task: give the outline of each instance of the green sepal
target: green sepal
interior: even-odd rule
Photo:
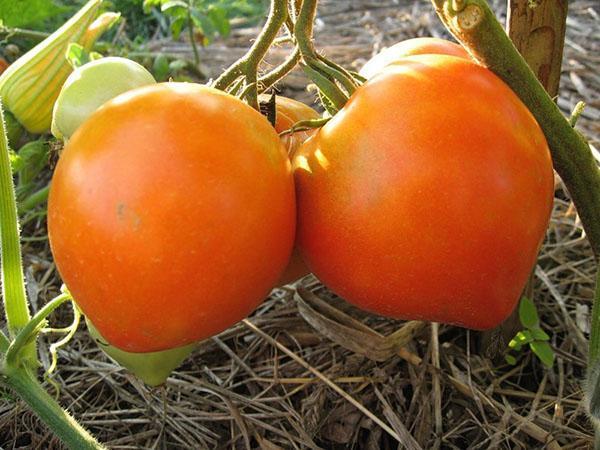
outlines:
[[[123,367],[127,369],[143,381],[150,386],[158,386],[164,383],[173,370],[175,370],[193,351],[197,345],[196,343],[163,351],[144,353],[132,353],[121,350],[109,344],[86,317],[86,323],[90,334],[104,353]]]

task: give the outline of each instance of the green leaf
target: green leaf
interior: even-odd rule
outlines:
[[[168,78],[169,74],[169,63],[168,59],[165,55],[159,54],[155,59],[153,65],[153,72],[154,76],[157,81],[164,81]]]
[[[29,27],[40,24],[46,20],[64,12],[69,9],[58,5],[52,1],[46,0],[0,0],[0,19],[6,27]]]
[[[18,155],[22,162],[22,166],[19,170],[19,185],[26,185],[32,182],[46,165],[48,160],[48,145],[43,141],[39,140],[27,143],[19,150]]]
[[[153,7],[157,7],[161,5],[162,1],[160,0],[144,0],[143,5],[143,10],[145,14],[149,14],[151,11]]]
[[[530,343],[530,347],[534,353],[535,353],[545,366],[552,367],[554,362],[555,356],[554,352],[551,346],[546,342],[539,341],[535,341]]]
[[[188,64],[185,60],[179,59],[175,59],[169,63],[169,72],[173,74],[178,72],[184,69],[188,66]]]
[[[513,355],[507,354],[506,353],[505,358],[506,362],[511,365],[516,365],[517,361],[515,357]]]
[[[224,37],[228,36],[230,32],[230,24],[226,10],[222,8],[212,4],[208,11],[208,17],[220,35]]]
[[[8,151],[9,155],[9,159],[13,173],[15,173],[22,169],[23,165],[23,161],[20,156],[11,149],[9,147]]]
[[[67,48],[66,55],[65,55],[70,64],[74,69],[79,67],[85,64],[90,61],[89,55],[81,45],[77,43],[70,43]]]
[[[531,329],[531,334],[534,339],[538,341],[548,341],[550,338],[550,336],[540,328],[536,327]]]
[[[187,18],[185,17],[179,17],[172,21],[172,22],[170,26],[171,32],[174,38],[178,39],[181,32],[183,28],[186,24],[187,22]]]
[[[527,328],[532,328],[538,326],[539,322],[539,319],[536,308],[532,300],[526,297],[522,297],[521,301],[519,305],[519,314],[520,320],[523,326]]]
[[[192,15],[192,19],[195,26],[199,31],[201,31],[207,41],[206,43],[210,43],[210,42],[217,31],[215,26],[208,16],[194,12]]]
[[[169,0],[171,1],[164,2],[161,6],[161,12],[166,13],[173,14],[180,14],[180,10],[187,11],[188,7],[189,7],[187,3],[181,0]]]

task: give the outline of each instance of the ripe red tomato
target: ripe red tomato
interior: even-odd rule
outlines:
[[[58,270],[82,310],[102,335],[114,346],[129,352],[152,352],[181,346],[210,337],[245,317],[257,306],[275,283],[289,260],[295,233],[295,198],[291,165],[277,134],[264,117],[234,97],[200,85],[181,83],[165,83],[143,87],[118,96],[96,111],[75,133],[60,158],[52,181],[48,212],[49,237]]]
[[[455,56],[470,59],[468,52],[460,45],[453,42],[438,38],[430,37],[423,37],[419,38],[414,38],[399,42],[385,49],[376,55],[367,62],[360,71],[360,75],[368,79],[379,73],[386,67],[404,57],[409,56],[428,54],[438,54]]]
[[[298,212],[297,243],[312,272],[334,291],[361,308],[389,317],[443,322],[484,330],[498,324],[513,310],[532,267],[547,226],[553,202],[553,171],[549,152],[543,133],[533,117],[512,90],[490,71],[465,59],[442,55],[423,55],[404,58],[359,88],[341,111],[301,147],[294,159]]]

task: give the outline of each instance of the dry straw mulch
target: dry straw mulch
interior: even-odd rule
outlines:
[[[369,449],[492,448],[589,448],[593,438],[584,410],[581,385],[584,376],[593,288],[594,261],[571,202],[559,182],[553,216],[535,272],[535,301],[558,359],[548,371],[528,351],[521,355],[516,366],[480,357],[478,333],[447,326],[406,324],[361,313],[340,300],[310,276],[296,285],[276,290],[250,318],[203,344],[168,381],[164,388],[150,390],[100,353],[83,328],[60,354],[60,366],[55,376],[61,403],[102,441],[114,449],[281,448]],[[359,65],[381,47],[412,36],[445,34],[427,1],[329,1],[323,1],[316,36],[326,54],[348,66]],[[600,25],[598,4],[592,0],[571,1],[559,104],[567,113],[580,98],[589,103],[578,126],[597,145],[600,133],[599,71]],[[43,217],[33,217],[24,227],[25,261],[29,293],[36,308],[56,293],[60,283],[48,249]],[[7,448],[62,448],[55,437],[22,404],[7,393],[0,402],[0,446]],[[243,52],[255,30],[239,29],[224,43],[218,43],[202,51],[204,69],[210,77]],[[284,93],[310,101],[314,95],[302,89],[302,75],[296,72],[283,84]],[[149,49],[189,54],[189,45],[154,41]],[[68,324],[66,307],[57,320]],[[271,58],[274,64],[286,51],[282,49]],[[502,1],[494,4],[501,14]],[[49,342],[42,340],[42,352]]]

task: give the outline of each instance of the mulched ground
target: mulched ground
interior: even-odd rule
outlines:
[[[60,367],[52,379],[60,387],[59,400],[79,420],[112,449],[267,448],[383,449],[488,448],[558,449],[591,448],[592,432],[584,411],[581,386],[584,375],[593,291],[594,261],[571,202],[559,182],[551,224],[535,271],[534,298],[558,359],[548,371],[530,352],[523,352],[515,366],[481,357],[480,334],[449,326],[407,324],[360,313],[329,292],[311,276],[296,285],[276,290],[250,318],[205,343],[170,377],[165,387],[151,390],[102,355],[83,327],[60,353]],[[349,67],[358,67],[381,47],[410,37],[445,34],[427,1],[323,1],[317,27],[317,43],[329,57]],[[600,9],[595,1],[571,1],[559,104],[567,114],[579,99],[589,104],[578,125],[596,148],[600,139],[600,39]],[[28,291],[35,308],[56,294],[60,283],[48,249],[43,216],[32,215],[23,230]],[[7,448],[62,448],[49,431],[19,402],[7,394],[0,403],[0,446]],[[243,53],[256,30],[239,28],[226,42],[219,42],[201,51],[202,69],[209,78]],[[312,102],[314,94],[304,89],[302,75],[296,71],[280,86],[285,94]],[[154,41],[146,50],[190,55],[188,44]],[[56,318],[61,325],[69,324],[69,313],[66,307]],[[281,47],[269,59],[274,65],[287,51]],[[501,16],[503,1],[493,2]],[[42,339],[42,355],[50,340]]]

